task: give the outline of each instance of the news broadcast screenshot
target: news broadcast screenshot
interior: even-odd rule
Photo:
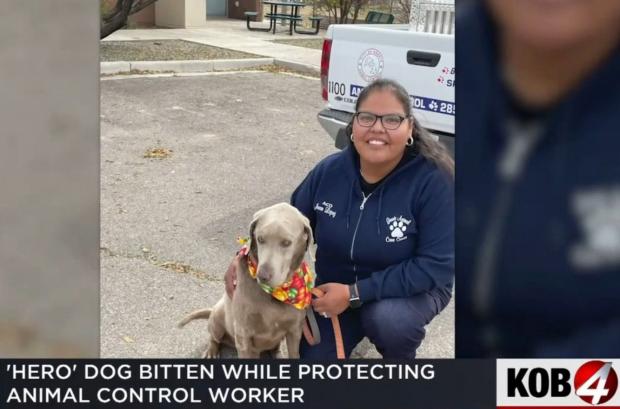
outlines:
[[[620,80],[620,0],[2,0],[0,14],[0,408],[161,407],[359,409],[525,409],[620,408]]]

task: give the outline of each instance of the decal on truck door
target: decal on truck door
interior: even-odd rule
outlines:
[[[455,116],[455,103],[436,99],[423,97],[419,96],[410,95],[411,101],[414,109],[423,110],[443,114]]]
[[[384,59],[382,53],[376,49],[372,48],[364,51],[361,55],[358,60],[358,73],[365,81],[370,82],[374,81],[376,79],[380,78],[384,67]]]
[[[351,84],[350,87],[350,95],[351,97],[355,97],[357,98],[363,89],[365,87],[359,85]]]
[[[328,92],[337,95],[344,96],[346,91],[346,85],[347,84],[330,81],[328,83]]]
[[[455,87],[456,85],[454,75],[455,77],[455,68],[444,67],[442,70],[441,75],[437,78],[437,82],[448,87]]]

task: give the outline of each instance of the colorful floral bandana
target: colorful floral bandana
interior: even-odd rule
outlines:
[[[298,309],[302,310],[308,307],[311,303],[311,291],[314,285],[313,274],[306,262],[302,261],[300,268],[295,271],[291,280],[277,287],[273,288],[266,284],[258,283],[264,291],[270,294],[279,301],[293,306]],[[249,250],[249,246],[247,245],[248,239],[239,237],[238,242],[243,245],[239,252],[242,255],[247,257],[248,263],[248,269],[252,278],[256,279],[257,273],[257,266],[254,260],[248,256]]]

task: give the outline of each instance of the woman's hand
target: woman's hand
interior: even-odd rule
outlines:
[[[225,281],[225,288],[229,298],[233,299],[233,294],[237,284],[237,272],[239,265],[239,261],[242,256],[237,254],[230,264],[226,272],[224,277]]]
[[[346,310],[349,306],[349,299],[350,297],[348,285],[337,283],[327,283],[316,287],[325,293],[324,296],[313,300],[312,304],[315,311],[324,316],[331,317],[339,314]]]

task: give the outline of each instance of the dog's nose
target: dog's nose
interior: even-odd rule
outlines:
[[[258,273],[258,278],[262,281],[268,281],[271,279],[272,275],[272,271],[271,267],[267,265],[262,265],[264,266],[260,266]]]

